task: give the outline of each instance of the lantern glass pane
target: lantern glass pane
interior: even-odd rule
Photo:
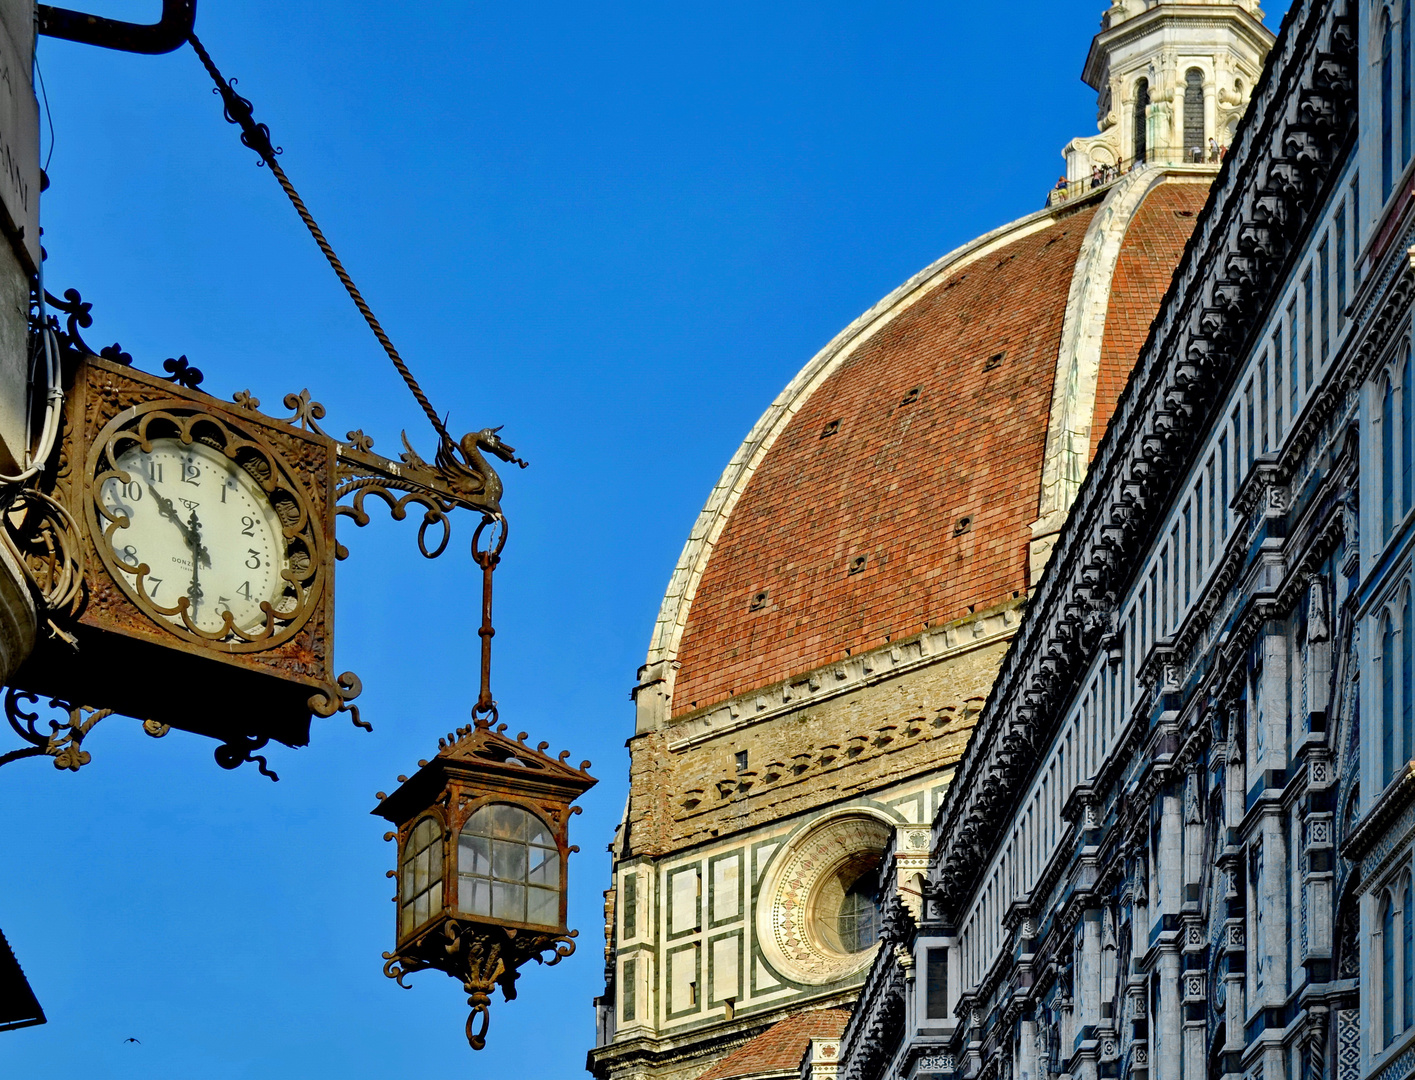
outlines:
[[[459,904],[462,910],[478,915],[491,916],[491,884],[489,880],[463,876],[459,880]]]
[[[491,872],[491,840],[485,837],[470,835],[465,830],[459,839],[459,872],[463,874],[473,874],[489,878]]]
[[[492,877],[504,881],[525,882],[527,873],[527,856],[528,850],[525,845],[509,841],[494,841],[492,846],[493,862]]]
[[[468,820],[460,833],[458,848],[458,910],[507,922],[554,926],[560,925],[560,850],[550,829],[531,812],[511,804],[490,804],[477,810]]]
[[[441,829],[435,819],[429,817],[422,820],[414,827],[405,843],[400,871],[400,900],[399,931],[400,936],[410,933],[442,909],[441,893],[443,850]]]
[[[559,882],[559,855],[557,850],[537,847],[530,847],[529,852],[529,872],[527,878],[529,884],[558,888]]]
[[[526,923],[549,926],[559,925],[559,889],[551,889],[531,887],[528,891],[528,906]]]
[[[492,914],[494,918],[518,922],[525,922],[525,887],[521,885],[492,880]]]
[[[485,813],[487,819],[486,834],[492,837],[514,840],[525,840],[529,815],[521,808],[505,804],[494,804],[477,813],[476,818]]]

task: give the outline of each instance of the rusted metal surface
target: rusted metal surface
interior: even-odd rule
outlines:
[[[439,740],[439,752],[410,778],[399,776],[400,786],[391,794],[378,793],[379,804],[373,812],[396,826],[384,839],[397,840],[398,864],[388,875],[399,883],[393,899],[399,914],[395,919],[396,949],[383,953],[385,974],[406,989],[405,976],[432,967],[460,980],[468,998],[467,1040],[473,1049],[483,1049],[486,1040],[492,991],[499,986],[506,1001],[514,999],[519,968],[531,959],[553,966],[574,951],[577,932],[566,927],[568,856],[579,849],[568,841],[568,820],[581,809],[571,803],[597,782],[588,773],[589,760],[574,768],[568,764],[568,750],[553,758],[546,754],[547,742],[531,747],[524,731],[514,740],[503,734],[507,725],[480,719]],[[558,854],[558,924],[553,926],[511,921],[474,913],[459,889],[459,836],[476,812],[493,804],[523,808],[552,833]],[[441,859],[437,910],[424,920],[405,926],[402,917],[407,847],[414,829],[429,819],[435,824]]]
[[[65,719],[48,719],[50,731],[47,735],[38,729],[40,715],[29,708],[38,704],[39,695],[10,688],[5,691],[4,707],[6,718],[11,728],[30,746],[0,755],[0,765],[26,757],[46,755],[52,758],[55,768],[76,771],[91,761],[91,755],[82,748],[83,740],[97,723],[114,714],[112,710],[78,706],[56,699],[48,701],[49,708],[57,710]],[[148,719],[142,723],[144,732],[154,738],[162,738],[171,727]],[[263,773],[270,775],[263,759],[256,759]]]

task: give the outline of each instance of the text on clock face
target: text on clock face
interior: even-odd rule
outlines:
[[[260,606],[267,602],[277,614],[288,614],[295,605],[295,592],[281,573],[286,569],[285,539],[277,513],[259,482],[221,451],[199,442],[185,443],[176,438],[156,438],[146,451],[137,443],[120,453],[115,465],[129,478],[110,477],[101,488],[102,507],[119,525],[110,533],[113,553],[160,616],[181,625],[184,597],[186,619],[206,634],[221,630],[228,611],[234,627],[247,632],[262,626],[268,618]]]

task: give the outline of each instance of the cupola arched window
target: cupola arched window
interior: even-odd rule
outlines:
[[[1381,715],[1380,774],[1382,786],[1389,781],[1396,768],[1395,668],[1397,660],[1395,647],[1393,626],[1390,618],[1387,614],[1382,620],[1380,666],[1379,670]]]
[[[401,881],[399,935],[406,935],[443,910],[443,833],[440,825],[433,817],[426,817],[417,823],[405,844],[400,877]]]
[[[1396,521],[1395,494],[1395,476],[1397,465],[1395,446],[1397,420],[1395,406],[1393,375],[1387,375],[1383,381],[1380,422],[1380,458],[1381,480],[1380,508],[1381,526],[1380,538],[1383,544],[1392,535]]]
[[[1381,1037],[1379,1045],[1383,1047],[1391,1042],[1396,1033],[1396,964],[1395,909],[1394,899],[1388,892],[1382,896],[1380,908],[1380,929],[1381,1019]]]
[[[1147,110],[1150,103],[1150,96],[1148,80],[1142,77],[1136,84],[1133,118],[1133,159],[1136,164],[1146,161],[1147,145]]]
[[[1205,129],[1203,79],[1203,72],[1197,68],[1191,68],[1186,72],[1185,81],[1183,125],[1185,159],[1191,161],[1202,161],[1205,147]]]
[[[1408,597],[1403,607],[1401,630],[1401,686],[1399,763],[1408,762],[1412,756],[1412,735],[1415,731],[1415,688],[1412,684],[1415,680],[1415,619],[1412,615],[1412,607]]]
[[[458,840],[458,910],[499,920],[542,926],[560,926],[560,853],[552,832],[539,818],[518,806],[494,802],[476,811],[464,825]]]
[[[1383,17],[1380,58],[1381,162],[1381,183],[1382,201],[1389,199],[1393,186],[1393,86],[1391,26],[1388,10]]]
[[[1411,46],[1411,0],[1402,0],[1401,6],[1399,56],[1400,72],[1401,158],[1402,165],[1409,162],[1412,150],[1411,102],[1412,97]]]

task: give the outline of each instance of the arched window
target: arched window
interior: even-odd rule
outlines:
[[[1380,668],[1381,698],[1381,751],[1380,770],[1382,787],[1393,776],[1396,765],[1395,727],[1396,723],[1394,694],[1395,688],[1395,670],[1396,660],[1392,622],[1387,614],[1382,621]]]
[[[1408,596],[1402,613],[1401,672],[1401,715],[1399,748],[1400,754],[1399,763],[1409,762],[1414,754],[1412,750],[1412,731],[1415,727],[1415,687],[1415,654],[1415,620]]]
[[[1412,443],[1412,428],[1415,424],[1415,389],[1412,385],[1412,362],[1410,349],[1407,344],[1402,372],[1400,436],[1401,443],[1400,464],[1401,513],[1408,513],[1411,508],[1412,496],[1412,479],[1415,475],[1415,462],[1411,462],[1415,447]]]
[[[1147,146],[1147,110],[1150,103],[1150,96],[1148,80],[1142,77],[1136,85],[1133,119],[1133,163],[1141,163],[1146,160]]]
[[[1395,488],[1395,473],[1397,465],[1394,445],[1396,420],[1395,410],[1394,387],[1392,379],[1388,375],[1383,385],[1380,422],[1381,428],[1381,539],[1383,543],[1392,535],[1395,524],[1394,492]]]
[[[405,843],[400,875],[401,881],[399,935],[406,935],[443,910],[443,854],[442,829],[435,819],[428,817],[418,822]]]
[[[1393,186],[1393,90],[1390,17],[1388,10],[1383,17],[1380,63],[1381,138],[1381,181],[1382,201],[1389,199]]]
[[[560,852],[551,831],[539,818],[519,807],[507,804],[489,804],[474,812],[462,829],[458,844],[458,910],[499,920],[542,926],[560,925]]]
[[[1197,68],[1191,68],[1186,72],[1185,81],[1183,124],[1184,137],[1183,152],[1186,161],[1202,161],[1205,147],[1205,129],[1203,79],[1203,72]]]
[[[1410,880],[1406,880],[1402,896],[1401,960],[1402,964],[1402,1030],[1406,1030],[1415,1024],[1415,921],[1411,915],[1411,905],[1412,893]]]
[[[1380,1046],[1384,1047],[1391,1042],[1395,1034],[1396,1002],[1396,970],[1395,911],[1393,899],[1388,892],[1382,895],[1380,914],[1381,1026]]]
[[[1412,94],[1411,49],[1411,0],[1401,0],[1400,48],[1401,158],[1402,165],[1409,162],[1412,150],[1411,102]]]

